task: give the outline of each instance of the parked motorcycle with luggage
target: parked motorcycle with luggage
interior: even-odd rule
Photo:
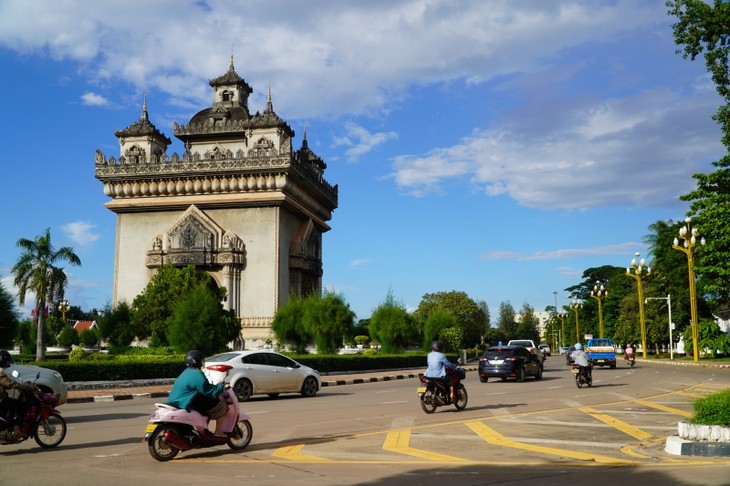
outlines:
[[[581,366],[573,363],[571,372],[575,377],[577,387],[581,388],[585,385],[591,388],[592,384],[592,380],[590,371],[590,367]]]
[[[227,410],[223,418],[221,429],[225,436],[214,435],[208,428],[210,418],[194,410],[188,411],[163,403],[155,403],[156,411],[150,416],[143,440],[147,442],[149,451],[152,457],[159,461],[168,461],[177,456],[181,451],[218,446],[226,444],[233,450],[238,451],[245,449],[251,441],[253,434],[253,429],[247,414],[241,411],[238,401],[233,391],[228,386],[221,394],[227,405]]]
[[[457,410],[462,410],[466,407],[468,400],[467,390],[461,382],[466,376],[465,370],[460,367],[456,367],[456,371],[446,368],[447,375],[450,377],[455,396],[454,400],[451,399],[451,394],[448,386],[444,381],[440,379],[421,376],[420,380],[422,386],[418,387],[417,391],[423,411],[428,414],[434,413],[438,407],[443,406],[454,405]],[[459,359],[456,363],[460,363]]]
[[[13,397],[24,403],[26,410],[21,425],[21,435],[14,435],[13,426],[0,416],[0,445],[15,444],[22,442],[32,437],[40,447],[47,449],[56,447],[64,440],[67,430],[67,426],[64,419],[55,407],[58,403],[58,397],[53,393],[45,393],[32,382],[26,382],[31,386],[26,390],[17,389],[12,392],[18,395]],[[13,370],[13,377],[18,378],[18,372]]]

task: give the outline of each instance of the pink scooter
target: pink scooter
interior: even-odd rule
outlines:
[[[167,461],[176,457],[179,452],[194,449],[211,447],[226,444],[232,449],[237,451],[245,449],[252,439],[253,431],[248,415],[240,410],[237,398],[231,389],[227,388],[220,396],[228,403],[228,409],[222,420],[222,430],[227,436],[220,437],[213,434],[208,427],[210,419],[196,411],[189,412],[164,403],[155,403],[157,410],[150,416],[143,440],[148,443],[148,449],[153,458],[159,461]]]

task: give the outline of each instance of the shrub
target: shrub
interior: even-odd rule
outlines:
[[[87,354],[83,348],[79,347],[72,349],[68,356],[69,362],[75,362],[84,361],[88,359]]]
[[[694,401],[694,414],[690,421],[695,424],[710,425],[730,426],[730,389],[724,391],[712,394]]]

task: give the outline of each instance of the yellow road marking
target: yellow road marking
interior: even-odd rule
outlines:
[[[651,402],[641,399],[635,399],[634,402],[648,407],[660,410],[677,415],[683,416],[689,418],[694,414],[692,412],[688,412],[683,410],[659,404]]]
[[[464,459],[433,452],[410,447],[410,442],[411,430],[403,430],[401,431],[394,431],[387,434],[382,447],[385,450],[432,461],[461,463],[470,462]]]
[[[483,439],[492,444],[517,449],[570,458],[586,461],[591,461],[609,464],[634,464],[633,461],[593,454],[589,454],[576,451],[559,449],[549,447],[527,444],[514,441],[497,432],[481,422],[477,421],[473,421],[464,424],[468,427]]]
[[[619,420],[607,414],[599,412],[596,410],[589,407],[581,407],[580,410],[605,423],[612,427],[621,431],[639,440],[645,440],[653,436],[649,433],[648,433],[625,422]]]
[[[272,452],[272,456],[294,461],[313,462],[333,462],[329,459],[310,455],[305,455],[301,453],[306,444],[297,444],[297,445],[282,447]]]

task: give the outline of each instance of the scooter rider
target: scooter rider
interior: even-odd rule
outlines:
[[[576,365],[577,365],[586,373],[586,377],[592,381],[592,367],[587,355],[587,354],[583,349],[582,344],[576,343],[574,347],[575,349],[572,353],[571,357]]]
[[[627,362],[628,361],[634,357],[635,351],[631,343],[627,343],[624,354],[624,358]]]
[[[24,391],[29,391],[33,389],[32,385],[18,382],[10,378],[6,373],[6,368],[13,364],[13,359],[9,352],[4,349],[0,349],[0,415],[12,428],[13,435],[18,438],[24,438],[21,429],[21,425],[27,409],[25,402],[9,397],[7,391],[13,389],[18,389]]]
[[[455,372],[456,366],[450,362],[443,352],[443,344],[439,341],[434,341],[432,344],[432,351],[428,354],[427,359],[428,367],[424,375],[426,378],[437,379],[445,383],[450,393],[452,402],[455,398],[454,390],[452,385],[451,378],[446,371],[447,368]]]
[[[191,350],[185,356],[186,368],[175,381],[169,395],[167,403],[181,409],[189,411],[194,410],[216,421],[214,434],[218,436],[226,436],[221,431],[222,419],[228,408],[227,403],[219,397],[226,387],[224,383],[214,385],[209,382],[201,369],[204,361],[204,354],[198,350]]]

